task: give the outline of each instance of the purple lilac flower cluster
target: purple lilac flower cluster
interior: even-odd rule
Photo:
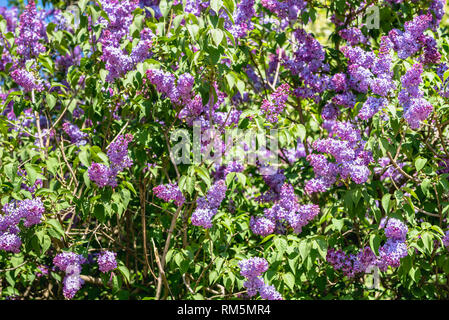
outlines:
[[[15,29],[17,25],[17,20],[18,8],[16,7],[10,7],[12,8],[4,7],[0,7],[0,16],[1,16],[6,20],[7,26],[6,24],[7,29],[5,29],[9,32],[14,32]]]
[[[431,13],[416,16],[412,21],[407,21],[404,26],[404,32],[397,29],[394,29],[390,31],[388,36],[392,43],[395,51],[397,52],[400,59],[405,59],[416,54],[422,49],[424,49],[423,55],[420,59],[425,64],[430,64],[439,63],[440,57],[441,57],[436,48],[436,40],[430,36],[425,35],[424,31],[428,29],[432,26],[433,17]]]
[[[97,23],[103,25],[112,35],[117,43],[124,37],[128,35],[130,26],[131,26],[133,20],[133,16],[132,12],[139,6],[138,0],[100,0],[101,5],[103,10],[106,12],[109,19],[107,20],[102,17],[99,18]]]
[[[429,7],[429,11],[434,14],[433,15],[432,14],[433,18],[431,25],[434,30],[440,23],[445,13],[446,0],[433,0],[430,5]]]
[[[186,3],[184,7],[184,11],[187,13],[191,13],[197,16],[200,16],[201,12],[207,8],[209,7],[209,1],[197,0],[186,0]]]
[[[305,9],[307,5],[307,1],[303,0],[288,0],[284,1],[270,0],[261,0],[262,7],[263,6],[280,18],[287,18],[293,21],[297,19],[299,13],[300,13]]]
[[[64,252],[55,256],[53,260],[53,264],[66,274],[63,281],[63,295],[68,299],[72,299],[75,295],[81,288],[84,282],[80,276],[82,267],[80,266],[85,263],[86,263],[86,259],[81,255],[71,252]]]
[[[320,211],[319,206],[313,204],[299,205],[298,198],[294,193],[293,186],[287,183],[284,183],[281,188],[279,198],[272,207],[264,210],[264,217],[251,217],[250,224],[251,230],[256,234],[263,236],[267,235],[284,228],[280,227],[286,223],[292,228],[295,233],[301,233],[303,227],[313,220]]]
[[[286,179],[282,169],[277,170],[274,174],[262,175],[263,181],[264,179],[265,184],[269,186],[269,190],[258,197],[255,200],[259,202],[273,202],[279,200],[280,196],[281,189]]]
[[[367,52],[359,47],[345,46],[340,49],[348,60],[348,73],[349,77],[346,81],[345,89],[351,89],[362,93],[366,93],[370,90],[375,94],[385,97],[389,95],[395,87],[393,80],[393,74],[391,64],[392,59],[391,48],[391,43],[387,37],[382,37],[380,46],[378,56],[371,52]],[[350,91],[346,91],[333,97],[333,103],[347,107],[353,107],[355,100]],[[343,89],[340,83],[338,89]],[[334,86],[336,90],[338,88]]]
[[[215,129],[209,127],[211,122],[216,123],[220,125],[220,131],[224,132],[225,128],[237,124],[241,115],[241,111],[237,110],[231,110],[229,114],[222,112],[215,112],[225,102],[226,94],[220,91],[216,82],[212,84],[217,94],[217,99],[212,106],[213,98],[205,105],[203,105],[201,96],[193,91],[194,80],[193,76],[187,73],[180,75],[177,81],[174,74],[160,70],[150,69],[146,71],[146,77],[143,82],[148,81],[155,86],[156,90],[161,93],[170,100],[173,104],[183,106],[183,109],[178,113],[178,118],[185,121],[191,127],[196,120],[201,124],[201,132],[210,133],[202,135],[202,152],[207,149],[213,135],[211,131]]]
[[[289,85],[285,83],[280,86],[270,95],[271,101],[264,99],[260,108],[261,109],[261,113],[265,115],[268,121],[275,124],[278,120],[278,115],[284,110],[286,101],[288,100],[288,98],[290,87]]]
[[[107,251],[103,251],[99,254],[98,258],[98,262],[99,270],[103,273],[104,273],[108,272],[117,268],[116,254],[115,252]]]
[[[79,146],[84,145],[87,143],[86,139],[88,136],[88,134],[83,132],[74,124],[67,122],[66,121],[63,125],[63,129],[66,134],[70,137],[71,141],[71,143],[73,143]]]
[[[110,162],[110,166],[93,162],[92,163],[88,170],[89,179],[93,181],[101,188],[106,186],[117,187],[117,182],[116,178],[118,174],[125,169],[130,167],[133,163],[132,159],[128,155],[128,144],[132,141],[133,137],[130,133],[124,135],[120,135],[108,146],[107,154]]]
[[[194,107],[191,109],[195,110],[199,109],[196,105],[190,106],[190,103],[192,103],[192,89],[194,84],[194,80],[193,76],[188,73],[182,74],[176,82],[176,76],[171,73],[160,70],[154,69],[150,69],[146,71],[146,75],[149,82],[155,86],[157,91],[163,94],[171,100],[173,104],[177,105],[182,103],[187,105],[187,107]],[[200,114],[202,110],[202,103],[200,109]],[[199,96],[199,100],[201,103],[201,99]],[[181,120],[183,118],[180,116]]]
[[[400,259],[407,256],[407,246],[405,243],[406,235],[408,231],[407,226],[400,221],[394,218],[389,218],[387,222],[385,218],[380,223],[380,228],[385,228],[385,234],[388,239],[384,245],[379,248],[379,257],[376,257],[373,251],[367,246],[356,255],[351,254],[347,255],[342,250],[328,249],[326,260],[337,270],[341,270],[345,276],[352,277],[358,274],[367,272],[370,266],[377,266],[382,271],[386,271],[388,266],[397,267],[400,265]]]
[[[247,290],[248,297],[254,297],[258,291],[262,299],[271,300],[283,300],[281,294],[272,286],[266,285],[261,275],[268,270],[268,262],[262,258],[254,257],[246,260],[243,260],[238,263],[240,270],[240,274],[246,278],[246,281],[244,282],[244,286]]]
[[[162,14],[159,7],[159,0],[140,0],[139,3],[140,8],[149,7],[154,11],[154,16],[157,20],[158,19],[163,16],[162,15]],[[152,13],[148,10],[146,10],[146,13],[147,17],[148,17],[152,16]],[[176,5],[177,0],[173,1],[173,5]]]
[[[212,227],[212,219],[217,212],[217,211],[225,197],[227,188],[226,185],[225,180],[217,180],[211,187],[207,193],[206,197],[199,197],[197,200],[197,206],[196,210],[192,213],[191,220],[192,224],[196,226],[201,226],[207,229]]]
[[[43,90],[44,90],[44,86],[42,84],[42,80],[37,80],[33,73],[24,69],[15,69],[15,70],[11,72],[11,78],[19,85],[24,88],[25,92],[29,92],[33,90],[35,90],[39,92]]]
[[[17,50],[18,54],[23,56],[24,60],[28,60],[32,57],[37,57],[40,53],[45,52],[45,46],[39,41],[42,39],[46,39],[46,29],[43,20],[40,18],[36,9],[35,1],[29,1],[29,2],[24,11],[20,16],[18,37],[16,39]]]
[[[76,46],[72,51],[64,55],[61,55],[57,57],[56,56],[55,63],[58,68],[59,69],[64,72],[67,72],[68,68],[73,65],[79,65],[81,58],[82,51],[80,46]]]
[[[379,248],[379,258],[377,264],[381,271],[387,271],[388,266],[395,267],[399,267],[400,263],[400,259],[408,255],[407,250],[407,246],[405,242],[408,229],[406,225],[398,219],[394,218],[383,218],[380,223],[380,227],[384,228],[385,236],[387,237],[387,241],[384,245]]]
[[[3,206],[2,210],[5,214],[0,216],[0,250],[9,251],[15,253],[19,253],[22,242],[18,234],[20,233],[19,224],[23,219],[24,221],[23,226],[28,228],[41,222],[42,216],[45,211],[44,205],[39,197],[32,199],[27,199],[20,201],[13,201]]]
[[[296,148],[293,148],[285,150],[283,153],[286,157],[289,163],[293,163],[297,160],[301,158],[306,157],[306,153],[304,144],[302,143],[300,138],[297,139],[297,144]]]
[[[220,180],[225,179],[228,174],[232,172],[242,172],[244,169],[244,165],[237,161],[232,161],[224,165],[220,165],[216,164],[215,166],[215,170],[213,171],[211,175],[213,176],[215,180]]]
[[[404,112],[403,116],[412,129],[419,129],[422,121],[426,120],[433,110],[433,106],[425,99],[423,97],[424,93],[418,88],[422,81],[421,75],[423,71],[423,67],[422,64],[418,63],[412,66],[401,79],[401,81],[403,88],[400,92],[398,97],[399,101],[403,107]]]
[[[368,120],[370,119],[383,108],[387,104],[387,100],[384,98],[368,97],[368,98],[359,111],[358,117],[363,120]]]
[[[359,251],[356,255],[352,254],[346,255],[341,249],[337,250],[332,248],[328,249],[326,258],[327,262],[331,264],[335,270],[341,270],[346,277],[351,278],[358,274],[367,272],[369,267],[376,265],[376,257],[370,247],[365,247],[364,249]]]
[[[298,76],[302,82],[302,85],[295,89],[294,92],[297,97],[308,99],[313,99],[317,104],[321,99],[321,94],[328,88],[329,82],[329,78],[325,73],[329,71],[329,66],[324,64],[325,52],[322,46],[313,36],[302,29],[297,29],[294,33],[296,41],[295,46],[297,49],[293,54],[293,58],[286,58],[284,64],[291,73]]]
[[[364,36],[359,28],[353,27],[351,28],[343,29],[339,31],[339,35],[344,39],[352,46],[354,46],[360,43],[366,43],[367,41],[366,37]]]
[[[230,31],[232,35],[236,38],[241,38],[247,35],[248,31],[253,29],[252,25],[251,20],[255,13],[254,7],[255,1],[253,0],[241,0],[237,5],[234,15],[234,20],[235,24],[230,27]],[[224,15],[227,17],[227,14]]]
[[[314,141],[312,148],[316,151],[331,155],[336,161],[331,163],[323,154],[308,154],[307,159],[313,168],[316,177],[306,182],[305,188],[306,192],[310,194],[316,192],[325,192],[336,182],[338,178],[345,180],[349,178],[357,184],[365,183],[369,179],[370,171],[367,166],[373,161],[371,152],[364,150],[364,142],[361,138],[359,130],[354,127],[350,122],[335,122],[330,131],[332,137]]]
[[[173,200],[174,200],[175,205],[179,207],[180,206],[185,202],[185,198],[179,188],[176,184],[167,184],[165,185],[159,185],[153,188],[153,193],[154,191],[155,196],[165,201],[166,202]]]
[[[152,39],[153,35],[150,29],[146,28],[141,31],[141,38],[130,54],[125,50],[120,48],[120,44],[115,34],[109,30],[104,31],[101,41],[103,45],[103,54],[101,58],[105,63],[106,68],[109,72],[105,81],[112,82],[117,78],[124,76],[127,72],[131,70],[139,63],[150,57],[150,49],[152,45]]]

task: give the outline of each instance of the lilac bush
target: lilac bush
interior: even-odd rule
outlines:
[[[449,148],[449,61],[447,4],[445,0],[315,1],[293,0],[206,0],[202,1],[126,0],[48,1],[12,1],[0,11],[0,269],[12,271],[0,273],[0,299],[241,299],[264,300],[338,299],[448,299],[449,291],[446,283],[449,270]]]

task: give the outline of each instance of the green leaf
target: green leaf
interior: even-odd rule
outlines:
[[[191,24],[187,25],[187,28],[191,36],[194,40],[196,40],[198,35],[199,30],[199,26],[194,24]]]
[[[122,181],[122,184],[128,189],[133,192],[134,195],[137,195],[137,192],[132,184],[127,181]]]
[[[427,162],[427,159],[420,158],[416,158],[418,159],[415,159],[415,167],[418,172],[424,167]]]
[[[219,29],[213,29],[209,32],[211,32],[212,39],[213,39],[215,44],[218,46],[220,45],[221,41],[222,41],[224,36],[223,32]]]
[[[210,3],[210,5],[211,9],[215,11],[215,13],[218,13],[220,9],[223,5],[223,4],[222,0],[211,0]]]
[[[50,247],[52,242],[51,243],[51,239],[47,234],[43,235],[42,241],[41,243],[42,253],[45,254]]]
[[[290,272],[286,273],[284,273],[283,276],[282,275],[284,281],[291,290],[293,290],[295,286],[295,279],[294,275]]]
[[[423,192],[426,196],[428,195],[431,182],[431,180],[427,178],[423,180],[421,184],[421,188]]]
[[[55,219],[50,219],[46,221],[47,224],[53,227],[53,228],[61,237],[65,237],[65,233],[59,221]]]
[[[78,155],[80,161],[85,167],[89,167],[90,165],[90,160],[89,162],[90,156],[90,155],[87,149],[82,149]]]
[[[47,94],[46,96],[46,100],[48,108],[51,110],[53,109],[56,104],[57,100],[52,94]]]
[[[386,213],[389,213],[390,209],[390,194],[386,193],[388,194],[383,195],[382,200],[382,205]]]
[[[78,5],[80,9],[80,13],[83,13],[85,11],[86,7],[87,4],[89,0],[79,0],[78,3]]]
[[[170,10],[170,6],[166,0],[161,0],[159,4],[159,8],[163,17],[166,18]]]
[[[242,80],[238,79],[236,83],[236,86],[241,95],[244,96],[245,88],[245,84]]]
[[[370,237],[370,246],[373,252],[378,256],[379,254],[378,250],[380,246],[381,242],[381,238],[376,234],[372,234]]]
[[[130,281],[130,272],[126,266],[121,263],[120,264],[117,268],[120,273],[121,273],[123,277],[126,281],[128,284]]]
[[[225,181],[227,186],[228,188],[234,180],[236,175],[236,173],[234,172],[230,172],[226,177]]]
[[[234,11],[235,7],[234,1],[232,0],[224,0],[224,5],[228,10],[231,15]]]
[[[433,237],[432,233],[428,232],[423,232],[421,236],[422,242],[423,240],[424,247],[427,253],[431,254],[431,253],[433,249]]]
[[[131,195],[129,190],[127,189],[122,189],[120,192],[121,198],[123,202],[123,207],[126,209],[131,198]]]
[[[182,14],[178,15],[173,19],[173,27],[175,31],[177,30],[180,25],[180,24],[184,18],[184,15]]]
[[[447,78],[448,80],[449,74],[449,70],[448,70],[444,72],[443,79],[443,83],[446,82]]]
[[[264,237],[260,243],[261,244],[262,244],[268,241],[276,235],[273,234],[271,234],[269,235],[265,237]]]
[[[200,178],[205,182],[208,187],[212,186],[211,185],[211,180],[208,172],[205,168],[201,167],[195,167],[194,169],[197,173]]]
[[[277,250],[282,253],[286,251],[288,244],[286,240],[280,237],[278,237],[274,239],[274,244]]]
[[[298,134],[301,140],[301,141],[305,141],[304,140],[306,136],[306,129],[303,124],[298,124],[294,127],[296,127]]]
[[[4,166],[4,171],[7,177],[12,181],[13,181],[17,173],[17,164],[13,163],[9,163],[5,165]]]
[[[43,175],[39,173],[35,167],[29,163],[28,163],[24,166],[27,173],[27,176],[32,186],[33,185],[37,179],[46,180],[46,179]]]

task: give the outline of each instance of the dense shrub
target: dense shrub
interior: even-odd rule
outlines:
[[[446,0],[338,0],[334,1],[276,0],[147,1],[119,0],[44,1],[36,5],[32,0],[25,4],[10,0],[10,6],[0,8],[0,298],[9,299],[449,299],[449,265],[447,219],[449,205],[448,64],[449,42],[444,20]]]

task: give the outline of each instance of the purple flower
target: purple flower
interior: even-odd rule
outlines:
[[[303,0],[288,0],[284,1],[270,0],[261,0],[262,7],[263,6],[280,18],[288,18],[293,21],[297,19],[297,16],[299,12],[305,9],[307,5],[307,1]]]
[[[270,97],[270,101],[265,99],[262,104],[260,108],[263,114],[265,114],[269,122],[274,123],[278,121],[278,115],[282,112],[285,107],[285,104],[288,98],[290,87],[288,84],[283,84],[277,88],[274,93],[272,93]]]
[[[141,32],[141,38],[137,46],[132,49],[131,56],[134,65],[135,65],[145,60],[151,56],[150,49],[152,45],[152,41],[153,35],[152,31],[148,28],[144,28]]]
[[[247,290],[248,295],[251,297],[256,295],[259,290],[262,299],[275,300],[282,300],[282,296],[277,292],[273,286],[266,285],[261,277],[262,274],[268,270],[268,262],[262,258],[254,257],[246,260],[243,260],[238,263],[240,270],[241,275],[247,278],[247,281],[244,282],[244,286]]]
[[[354,27],[347,29],[343,29],[339,31],[339,35],[344,39],[347,40],[350,45],[353,46],[357,45],[360,42],[365,42],[366,40],[360,29]]]
[[[384,245],[379,248],[379,258],[377,264],[381,271],[387,271],[388,266],[395,267],[399,267],[400,263],[400,259],[408,255],[407,249],[407,245],[403,241],[397,240],[390,238]]]
[[[449,230],[445,232],[445,236],[442,238],[443,244],[445,247],[449,247]]]
[[[191,219],[192,224],[196,226],[201,226],[207,229],[211,228],[213,226],[212,223],[212,219],[216,212],[216,211],[212,210],[206,206],[206,207],[202,208],[198,207],[196,209],[192,214]]]
[[[102,252],[101,252],[98,258],[98,262],[99,270],[103,273],[110,271],[117,268],[116,256],[115,252],[108,251],[104,251]]]
[[[37,80],[31,72],[27,71],[24,69],[17,69],[12,72],[11,71],[11,76],[15,82],[24,88],[25,92],[29,92],[33,90],[33,89],[39,92],[45,89],[41,83],[41,80]]]
[[[251,217],[250,221],[250,225],[251,229],[255,234],[263,236],[266,236],[273,233],[275,228],[275,224],[269,219],[262,217],[257,218]]]
[[[111,163],[111,170],[115,173],[119,172],[126,168],[129,168],[133,163],[132,159],[129,158],[128,153],[128,144],[132,141],[133,137],[131,134],[126,134],[124,135],[119,135],[115,140],[115,141],[110,144],[107,151],[107,154]]]
[[[6,20],[7,24],[7,32],[14,32],[16,28],[17,24],[17,20],[18,8],[16,7],[6,8],[8,7],[0,7],[0,15]]]
[[[5,232],[0,235],[0,250],[11,251],[9,252],[18,253],[20,252],[20,248],[22,243],[20,238],[18,235],[11,233]]]
[[[63,125],[63,129],[66,134],[70,137],[72,143],[73,143],[79,146],[84,145],[88,142],[85,140],[88,136],[88,134],[83,132],[74,124],[68,123],[70,122],[65,122]]]
[[[192,90],[194,83],[194,78],[191,74],[187,73],[186,73],[179,76],[177,83],[178,90],[182,100],[185,101],[190,101],[192,94]]]
[[[20,202],[18,206],[19,215],[25,219],[24,226],[26,227],[30,227],[34,225],[39,224],[41,221],[42,216],[45,211],[44,205],[39,197],[34,199],[26,199]]]
[[[405,118],[412,129],[419,129],[421,122],[427,119],[433,110],[433,106],[426,100],[422,98],[417,99],[413,99],[409,107],[405,110],[404,114],[404,118]]]
[[[226,185],[225,180],[219,180],[213,184],[209,190],[207,194],[207,198],[208,204],[211,209],[218,209],[226,194]]]
[[[45,48],[40,41],[41,39],[46,38],[46,33],[45,26],[43,20],[39,16],[36,10],[35,1],[29,1],[29,2],[24,11],[20,16],[18,37],[16,39],[17,53],[23,56],[25,60],[29,59],[33,56],[37,57],[40,53],[45,52]]]
[[[115,184],[113,182],[114,176],[108,166],[101,164],[93,162],[92,163],[88,170],[88,175],[90,180],[93,181],[101,188],[111,184]]]
[[[399,220],[395,218],[389,218],[387,221],[386,218],[383,218],[380,223],[380,227],[385,228],[385,236],[394,240],[403,241],[405,241],[408,230],[408,228],[404,223]]]
[[[78,270],[72,267],[74,265],[80,265],[86,262],[86,259],[81,255],[77,254],[73,252],[70,252],[66,251],[68,252],[64,252],[57,254],[53,260],[53,264],[59,268],[62,272],[73,271],[68,273],[76,272]]]
[[[263,285],[259,290],[259,293],[262,299],[271,300],[283,300],[283,299],[280,293],[276,290],[274,286]]]
[[[153,191],[156,197],[160,198],[165,201],[167,202],[173,200],[174,200],[175,205],[179,207],[180,206],[185,202],[185,198],[180,190],[176,184],[167,184],[165,185],[160,185],[153,188]]]
[[[63,284],[63,293],[64,297],[68,299],[72,299],[75,295],[81,288],[81,287],[84,283],[84,282],[79,275],[75,274],[76,275],[69,275],[64,277]]]
[[[240,269],[240,274],[243,276],[248,278],[261,276],[262,274],[268,270],[268,262],[263,258],[254,257],[246,260],[243,260],[238,263],[238,265]]]
[[[382,98],[368,97],[367,101],[365,102],[359,112],[358,117],[363,120],[367,120],[371,118],[379,111],[384,107],[387,102],[386,99]]]

